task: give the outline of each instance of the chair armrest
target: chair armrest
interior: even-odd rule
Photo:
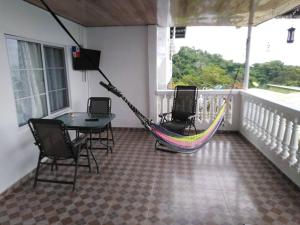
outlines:
[[[168,113],[163,113],[159,114],[160,119],[161,118],[165,117],[169,114],[171,114],[171,112],[166,112]]]
[[[195,115],[192,115],[188,117],[188,120],[191,120],[195,118],[196,117],[196,113]]]

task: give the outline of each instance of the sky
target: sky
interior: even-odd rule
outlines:
[[[250,64],[267,62],[273,60],[279,60],[283,62],[287,65],[296,65],[300,66],[300,19],[273,19],[252,28],[252,33],[250,59]],[[187,27],[186,36],[184,39],[175,39],[175,51],[179,51],[181,46],[186,46],[193,47],[196,49],[206,50],[210,53],[214,53],[222,55],[224,59],[231,60],[237,62],[244,63],[245,59],[247,31],[247,27],[238,28],[232,27],[207,27],[203,26],[201,27]],[[296,28],[295,33],[295,39],[294,43],[288,44],[287,41],[288,29],[291,27]]]

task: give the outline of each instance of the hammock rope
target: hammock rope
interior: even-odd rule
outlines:
[[[237,79],[240,67],[237,72],[233,83],[229,93],[215,118],[207,129],[199,134],[188,136],[181,135],[170,131],[166,129],[161,126],[154,123],[146,117],[124,96],[110,81],[100,68],[96,69],[104,78],[108,83],[108,84],[101,81],[99,84],[109,91],[122,99],[128,106],[140,121],[147,131],[149,131],[159,142],[168,147],[171,151],[183,153],[192,153],[198,150],[205,144],[206,144],[215,133],[223,122],[226,110],[230,103],[229,102],[232,95],[232,91],[235,83]],[[45,2],[44,0],[40,0],[41,2],[52,16],[79,48],[81,48],[81,46],[64,25],[52,10]],[[94,62],[83,51],[83,57],[85,57],[92,63]]]

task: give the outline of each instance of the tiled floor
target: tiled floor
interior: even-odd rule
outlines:
[[[154,151],[154,139],[141,130],[129,130],[125,129],[115,132],[117,142],[114,149],[114,153],[107,156],[104,152],[99,152],[95,155],[101,163],[101,172],[97,175],[94,167],[92,173],[88,173],[87,168],[80,168],[76,191],[72,192],[72,187],[68,185],[39,183],[36,189],[32,189],[32,179],[5,196],[0,202],[0,224],[107,224],[154,225],[165,224],[199,225],[204,224],[213,225],[218,224],[223,225],[254,224],[261,225],[274,224],[278,225],[285,224],[300,225],[300,190],[293,185],[275,169],[251,146],[237,134],[217,134],[205,147],[195,154],[187,155]],[[65,170],[59,169],[57,173],[66,176],[71,174],[71,169]],[[51,172],[47,169],[42,172],[46,175]]]

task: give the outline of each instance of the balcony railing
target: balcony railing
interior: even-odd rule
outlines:
[[[295,182],[300,186],[300,167],[299,132],[300,110],[275,101],[260,94],[256,94],[252,92],[241,92],[242,111],[240,132],[280,169],[280,170],[286,174]]]
[[[234,90],[230,98],[230,105],[226,112],[224,125],[220,129],[227,130],[234,130],[239,132],[262,152],[266,157],[300,187],[300,151],[299,147],[300,123],[300,110],[288,106],[280,103],[274,99],[268,99],[260,94],[256,94],[250,91]],[[198,94],[196,116],[196,124],[197,130],[203,130],[207,128],[218,112],[223,101],[229,94],[229,90],[199,90]],[[157,91],[157,107],[158,113],[170,112],[172,108],[174,91],[170,90],[165,91]]]
[[[230,90],[202,90],[198,91],[198,95],[196,111],[196,126],[197,130],[203,130],[207,128],[210,124],[217,114],[223,102],[228,96]],[[226,130],[239,130],[239,121],[233,119],[235,115],[239,115],[240,109],[240,95],[238,90],[233,90],[232,95],[229,96],[230,107],[227,108],[224,119],[224,123],[221,129]],[[171,90],[167,90],[165,91],[157,91],[157,102],[158,114],[166,112],[171,112],[172,109],[174,92]]]

